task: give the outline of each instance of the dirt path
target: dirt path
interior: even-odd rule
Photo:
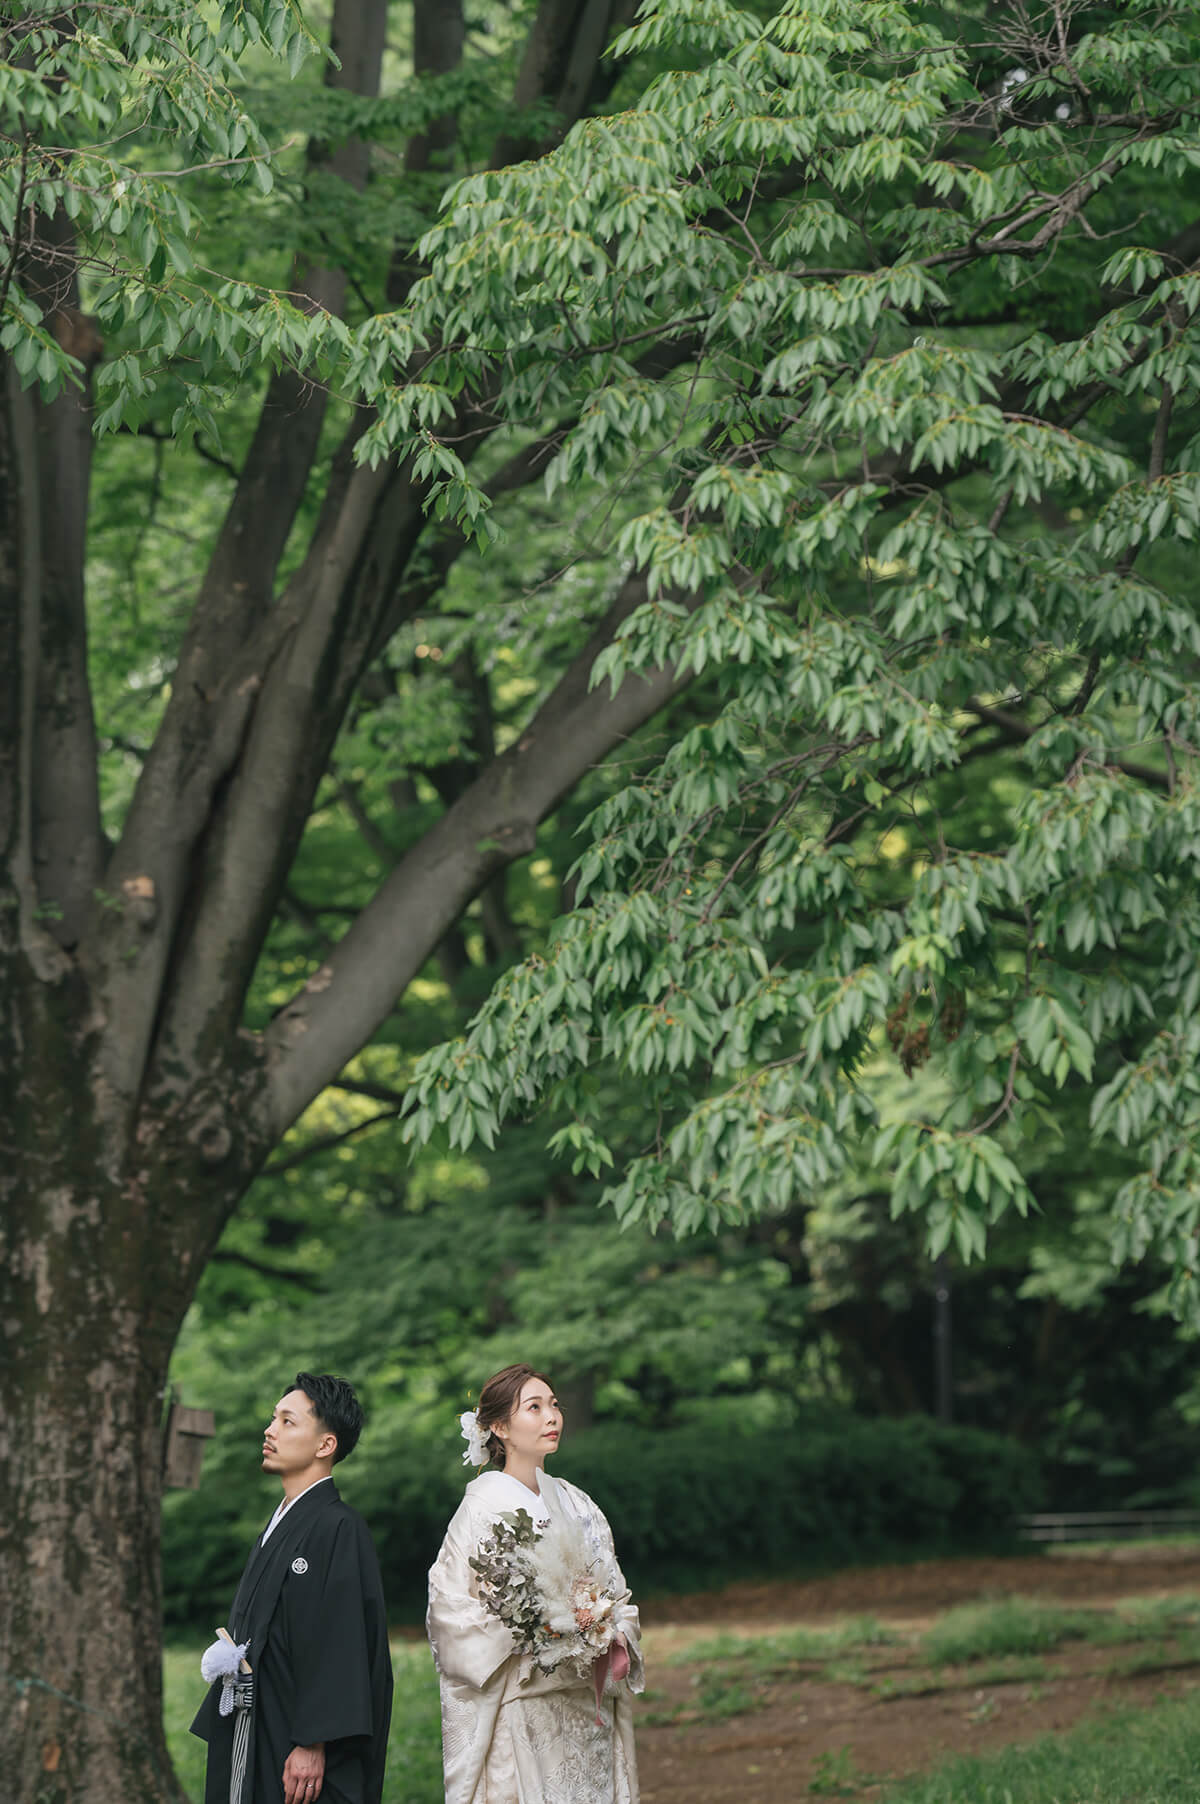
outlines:
[[[669,1665],[669,1658],[714,1635],[760,1636],[774,1629],[827,1626],[840,1618],[869,1615],[897,1629],[917,1631],[953,1605],[1016,1596],[1101,1609],[1123,1598],[1200,1594],[1200,1549],[1122,1551],[1120,1557],[1047,1557],[919,1562],[783,1584],[735,1586],[716,1594],[652,1602],[645,1611],[652,1694],[644,1714],[686,1713],[681,1723],[638,1725],[643,1804],[812,1804],[820,1796],[878,1797],[885,1783],[931,1767],[950,1752],[977,1753],[1069,1727],[1094,1710],[1172,1695],[1200,1684],[1200,1668],[1174,1656],[1170,1646],[1102,1647],[1067,1642],[1048,1653],[1039,1677],[1003,1679],[993,1666],[988,1683],[969,1667],[943,1670],[923,1693],[924,1673],[903,1650],[880,1650],[868,1679],[839,1683],[840,1674],[767,1681],[754,1692],[758,1709],[714,1721],[692,1711],[698,1667]]]
[[[644,1611],[648,1628],[706,1625],[706,1632],[737,1622],[760,1634],[771,1623],[813,1625],[848,1616],[871,1615],[887,1621],[924,1619],[959,1603],[1015,1596],[1035,1596],[1066,1603],[1103,1604],[1124,1596],[1200,1591],[1200,1546],[1192,1545],[1168,1552],[1157,1542],[1146,1548],[1133,1544],[1114,1555],[1062,1554],[918,1561],[910,1564],[856,1569],[806,1580],[735,1585],[717,1592],[654,1600]]]

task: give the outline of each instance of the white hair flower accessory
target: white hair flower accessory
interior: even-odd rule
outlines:
[[[462,1413],[460,1417],[461,1432],[468,1444],[463,1456],[463,1465],[482,1466],[487,1464],[490,1457],[486,1445],[488,1433],[480,1428],[477,1411],[471,1410]]]

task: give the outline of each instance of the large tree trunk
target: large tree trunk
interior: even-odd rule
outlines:
[[[159,1530],[163,1399],[169,1355],[204,1256],[200,1246],[234,1198],[194,1199],[194,1214],[181,1210],[183,1164],[152,1144],[120,1144],[89,1095],[90,1036],[78,1018],[79,985],[70,976],[51,986],[32,980],[5,1010],[5,1033],[20,1035],[23,1049],[21,1093],[0,1167],[0,1339],[4,1376],[0,1453],[0,1743],[5,1804],[160,1804],[178,1797],[162,1728]]]
[[[16,1328],[23,1341],[16,1357],[9,1343],[0,1498],[0,1542],[4,1554],[0,1587],[0,1657],[5,1675],[0,1720],[7,1796],[24,1804],[71,1804],[86,1797],[103,1804],[155,1804],[178,1796],[162,1734],[161,1603],[158,1553],[160,1412],[171,1340],[141,1334],[135,1313],[120,1295],[127,1275],[117,1264],[104,1271],[91,1257],[92,1226],[107,1206],[96,1185],[55,1183],[43,1190],[14,1251],[16,1261],[55,1286],[54,1314],[38,1316],[37,1277],[21,1298],[9,1276],[2,1291],[8,1340]],[[111,1300],[108,1309],[96,1309],[98,1293]],[[46,1347],[48,1321],[57,1344]]]

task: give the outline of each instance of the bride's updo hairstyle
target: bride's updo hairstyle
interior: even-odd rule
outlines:
[[[489,1463],[500,1468],[505,1466],[505,1443],[493,1430],[508,1421],[518,1405],[523,1388],[529,1379],[536,1378],[549,1385],[550,1381],[528,1364],[514,1364],[493,1375],[482,1388],[476,1410],[479,1428],[487,1437],[485,1443]]]

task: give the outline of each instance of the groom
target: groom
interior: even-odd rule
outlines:
[[[251,1552],[227,1621],[230,1644],[245,1648],[239,1676],[213,1683],[191,1729],[208,1743],[205,1804],[378,1804],[381,1795],[391,1709],[392,1677],[380,1572],[370,1535],[361,1516],[342,1502],[330,1476],[333,1465],[353,1451],[362,1426],[362,1410],[351,1387],[338,1377],[300,1373],[276,1406],[264,1435],[262,1468],[281,1479],[283,1499]]]

